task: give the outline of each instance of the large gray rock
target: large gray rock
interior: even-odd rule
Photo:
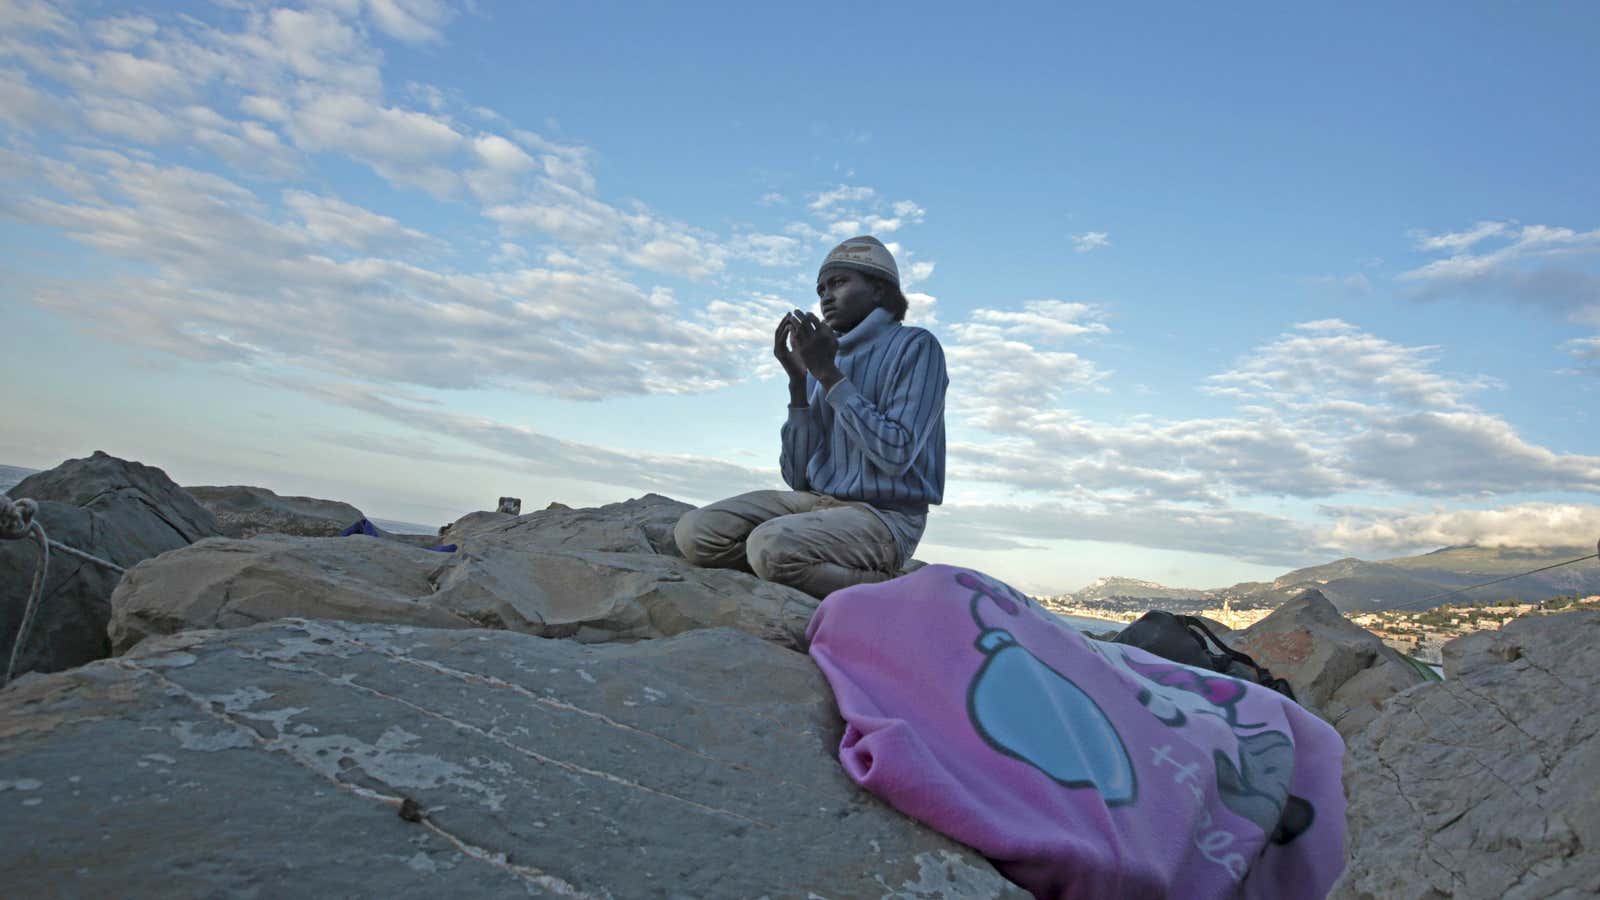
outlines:
[[[658,554],[681,557],[673,536],[673,530],[679,518],[693,506],[656,494],[648,494],[642,497],[594,508],[570,509],[547,509],[520,516],[497,512],[480,512],[469,514],[442,530],[439,540],[443,543],[470,544],[473,538],[494,535],[508,546],[519,544],[610,552]]]
[[[1280,606],[1275,612],[1230,638],[1235,648],[1248,654],[1278,677],[1287,678],[1299,702],[1332,724],[1347,741],[1373,720],[1390,697],[1426,680],[1422,674],[1374,635],[1347,620],[1319,591],[1309,590]]]
[[[103,523],[112,526],[126,526],[131,533],[130,540],[146,540],[150,546],[169,543],[174,538],[182,544],[222,534],[216,519],[160,469],[95,451],[89,458],[67,460],[55,468],[33,474],[15,485],[8,493],[14,498],[28,497],[62,503],[94,512]],[[152,518],[170,531],[172,537],[143,533],[155,530],[149,523]]]
[[[793,648],[803,647],[805,628],[818,601],[807,594],[736,571],[698,568],[681,559],[644,553],[608,553],[543,546],[528,538],[535,532],[521,530],[467,538],[458,552],[447,555],[369,537],[311,538],[265,535],[246,540],[210,540],[166,555],[131,570],[113,596],[109,630],[115,652],[123,652],[148,636],[201,628],[232,628],[290,616],[442,627],[492,626],[547,637],[571,637],[586,643],[664,637],[699,628],[730,626]]]
[[[1022,897],[979,856],[901,815],[850,783],[833,756],[842,727],[826,684],[808,659],[736,631],[710,629],[668,640],[597,647],[508,633],[290,621],[225,632],[195,632],[149,642],[133,654],[61,674],[26,678],[0,694],[0,872],[35,896],[254,896],[879,897]]]
[[[37,520],[52,539],[127,568],[162,553],[221,533],[215,518],[157,468],[122,460],[97,451],[90,458],[69,460],[54,469],[32,475],[6,491],[12,497],[38,500]],[[110,652],[106,629],[111,610],[109,599],[120,577],[115,571],[54,551],[34,624],[19,656],[17,672],[62,670],[104,657]],[[37,546],[32,540],[0,541],[0,672],[10,656],[37,563]]]
[[[431,578],[443,561],[441,554],[397,542],[358,535],[342,538],[305,538],[282,535],[263,535],[248,539],[212,539],[151,559],[129,570],[111,597],[111,616],[106,628],[113,652],[124,653],[147,637],[194,629],[237,628],[288,617],[323,618],[445,628],[470,628],[474,623],[429,600],[433,590]]]
[[[1378,719],[1350,742],[1345,769],[1350,863],[1334,895],[1343,898],[1571,898],[1600,895],[1600,707],[1600,612],[1576,612],[1555,616],[1518,619],[1499,631],[1474,633],[1445,646],[1447,679],[1395,696]]]
[[[346,527],[365,517],[359,509],[344,502],[296,496],[281,496],[268,489],[248,486],[194,486],[184,488],[214,516],[228,537],[245,538],[264,533],[274,533],[304,536],[337,536]]]
[[[806,626],[819,601],[806,593],[733,570],[699,568],[679,558],[643,553],[610,553],[530,545],[520,533],[487,534],[466,541],[436,576],[437,591],[429,602],[455,611],[479,624],[549,637],[570,637],[586,642],[660,638],[699,628],[728,626],[798,649],[803,648]]]

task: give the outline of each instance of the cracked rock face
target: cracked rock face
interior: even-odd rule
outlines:
[[[345,502],[295,496],[281,496],[268,489],[248,486],[195,486],[184,488],[216,518],[224,534],[238,539],[268,533],[308,536],[336,536],[346,527],[364,517],[359,509]]]
[[[1309,590],[1279,607],[1268,616],[1230,638],[1235,648],[1253,657],[1261,665],[1290,682],[1298,702],[1332,724],[1347,741],[1376,718],[1384,703],[1396,694],[1425,681],[1422,675],[1376,636],[1349,621],[1319,591]]]
[[[1499,631],[1468,635],[1445,646],[1446,680],[1399,694],[1350,745],[1345,764],[1350,862],[1334,896],[1344,898],[1519,898],[1590,897],[1600,893],[1600,707],[1600,612],[1573,613],[1516,620]]]
[[[154,897],[292,893],[309,896],[829,897],[1021,897],[982,858],[892,810],[850,783],[831,755],[842,727],[825,684],[808,659],[738,631],[715,629],[630,645],[591,646],[512,633],[288,620],[231,631],[191,632],[148,642],[129,655],[50,676],[30,676],[0,694],[0,857],[14,873],[24,864],[60,895]]]
[[[31,498],[40,502],[36,518],[52,539],[125,567],[222,532],[214,518],[161,470],[96,452],[90,458],[69,460],[53,469],[32,475],[5,492],[14,499]],[[114,571],[53,551],[41,602],[28,640],[20,656],[17,671],[57,671],[105,657],[110,651],[106,630],[111,611],[110,598],[120,576]],[[37,546],[32,540],[0,541],[0,671],[9,657],[38,561]]]
[[[701,628],[733,627],[792,648],[803,647],[805,627],[818,601],[802,592],[731,570],[704,569],[651,549],[664,538],[670,543],[672,526],[686,505],[653,496],[593,509],[536,512],[520,518],[482,512],[460,522],[477,524],[455,534],[461,548],[453,554],[433,553],[398,542],[363,537],[309,539],[267,534],[246,540],[210,540],[152,560],[130,571],[112,597],[111,638],[115,652],[123,652],[148,636],[199,628],[234,628],[289,616],[439,627],[489,627],[591,643],[659,638]]]

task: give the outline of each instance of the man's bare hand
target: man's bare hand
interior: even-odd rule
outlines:
[[[789,318],[791,324],[791,340],[793,348],[804,368],[827,389],[844,377],[835,363],[839,340],[831,328],[813,313],[796,310]]]
[[[784,369],[791,382],[799,381],[803,384],[807,369],[798,352],[791,346],[796,322],[792,315],[786,314],[780,321],[775,332],[773,353]]]

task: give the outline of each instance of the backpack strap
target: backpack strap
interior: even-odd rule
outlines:
[[[1252,657],[1230,647],[1215,636],[1202,620],[1194,616],[1178,615],[1177,619],[1190,629],[1197,629],[1202,635],[1194,635],[1204,646],[1207,640],[1218,648],[1221,654],[1213,654],[1220,664],[1213,667],[1218,671],[1226,672],[1228,660],[1242,664],[1252,670],[1257,683],[1283,694],[1292,700],[1296,699],[1292,688],[1286,679],[1274,676],[1269,670],[1259,665]]]

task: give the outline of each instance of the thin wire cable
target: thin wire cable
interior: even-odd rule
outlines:
[[[1600,557],[1600,542],[1597,542],[1597,552],[1589,555],[1481,583],[1442,592],[1417,600],[1396,604],[1391,609],[1420,609],[1434,600],[1501,583],[1545,571]]]

